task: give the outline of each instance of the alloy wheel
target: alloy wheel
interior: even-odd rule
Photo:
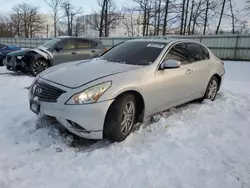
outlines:
[[[42,61],[38,61],[40,62],[36,62],[33,67],[33,71],[35,75],[36,75],[45,70],[48,68],[46,63]]]
[[[122,120],[121,127],[121,132],[123,135],[127,135],[130,131],[133,125],[135,117],[135,104],[131,101],[129,101],[125,106],[123,110]]]
[[[212,80],[209,85],[208,90],[207,98],[211,100],[213,100],[215,97],[218,89],[218,85],[216,81],[217,80]]]

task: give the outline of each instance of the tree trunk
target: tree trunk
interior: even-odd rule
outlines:
[[[157,0],[155,0],[155,6],[154,4],[155,9],[154,12],[155,10],[154,15],[154,37],[157,33],[157,24],[158,20],[157,22],[158,14],[157,16],[158,13]]]
[[[220,27],[222,19],[224,12],[224,11],[226,0],[223,0],[223,2],[220,16],[218,25],[216,30],[216,34],[218,34]]]
[[[191,33],[191,24],[193,17],[194,1],[195,0],[192,0],[192,3],[190,17],[188,27],[188,35],[192,34]]]
[[[166,35],[166,31],[167,27],[166,29],[167,25],[168,13],[169,4],[169,0],[166,0],[165,9],[164,21],[163,30],[163,35]]]
[[[158,9],[158,15],[157,26],[157,30],[156,35],[158,36],[160,31],[160,27],[161,17],[161,0],[159,0]]]
[[[209,4],[209,0],[206,0],[206,8],[205,17],[204,26],[203,35],[207,34],[206,33],[206,29],[208,20],[208,14]]]
[[[182,13],[181,18],[181,22],[180,35],[184,34],[183,33],[184,17],[185,13],[185,4],[186,0],[183,0],[182,7]]]
[[[102,37],[103,35],[103,27],[104,13],[106,0],[103,0],[102,10],[101,13],[100,24],[99,33],[99,37]]]
[[[108,0],[106,0],[105,9],[105,37],[108,37]]]
[[[194,35],[195,31],[196,19],[195,17],[193,20],[192,31],[192,35]]]
[[[68,36],[70,36],[70,15],[67,16],[67,21],[68,23],[67,22],[68,30]]]
[[[74,35],[73,34],[73,21],[74,17],[73,13],[71,13],[70,22],[70,36]]]
[[[232,34],[235,34],[235,18],[232,5],[232,0],[230,0],[230,8],[232,19]]]
[[[184,36],[186,34],[187,20],[189,8],[189,4],[190,0],[187,0],[186,8],[185,12],[185,16],[184,29]]]
[[[150,6],[147,12],[147,17],[146,30],[146,36],[150,35],[149,34],[149,28],[150,18],[150,14],[151,6]]]
[[[147,35],[146,34],[146,30],[147,20],[147,5],[145,5],[144,9],[143,22],[143,36]]]
[[[54,17],[54,36],[56,39],[57,33],[57,14],[55,12]]]

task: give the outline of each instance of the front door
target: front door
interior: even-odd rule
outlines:
[[[162,111],[181,104],[186,102],[192,94],[190,88],[193,84],[189,76],[193,73],[189,69],[189,58],[188,51],[186,43],[178,43],[173,46],[164,58],[163,62],[169,60],[176,60],[181,62],[181,66],[179,68],[173,69],[157,70],[155,74],[154,86],[153,86],[152,90],[154,90],[154,99],[151,105],[155,107],[150,109],[152,109],[154,113]]]
[[[64,39],[57,45],[58,50],[54,50],[53,61],[53,65],[55,65],[68,62],[76,61],[77,59],[75,51],[76,50],[75,47],[74,39]]]

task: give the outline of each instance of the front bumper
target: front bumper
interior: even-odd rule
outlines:
[[[40,107],[39,113],[38,114],[51,116],[56,118],[59,123],[60,123],[67,129],[71,132],[81,137],[91,139],[103,139],[103,128],[106,114],[113,100],[104,101],[92,104],[80,105],[65,105],[65,103],[69,98],[69,94],[65,93],[60,96],[56,102],[43,102],[38,99],[38,103]],[[29,101],[34,99],[30,90],[29,95]],[[32,86],[31,89],[32,91]]]
[[[21,60],[17,60],[17,57],[15,56],[11,56],[9,57],[7,56],[5,64],[9,69],[13,71],[17,71],[25,69],[26,65],[25,62],[24,62]]]

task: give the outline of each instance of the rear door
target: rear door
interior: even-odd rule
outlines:
[[[206,48],[199,44],[190,42],[191,43],[187,43],[189,53],[189,57],[190,61],[188,67],[190,70],[189,78],[192,84],[190,85],[193,92],[192,91],[192,95],[199,95],[203,93],[206,89],[209,79],[209,65],[210,67],[209,58],[209,53]]]
[[[62,63],[70,62],[76,60],[76,57],[74,52],[75,50],[75,43],[73,38],[66,38],[68,39],[64,39],[56,46],[60,49],[59,51],[55,50],[54,49],[53,64],[56,65]]]
[[[78,38],[80,39],[75,39],[75,43],[76,47],[75,54],[76,52],[75,56],[77,60],[81,60],[90,59],[96,56],[96,51],[92,46],[91,42],[87,39],[82,39]]]

